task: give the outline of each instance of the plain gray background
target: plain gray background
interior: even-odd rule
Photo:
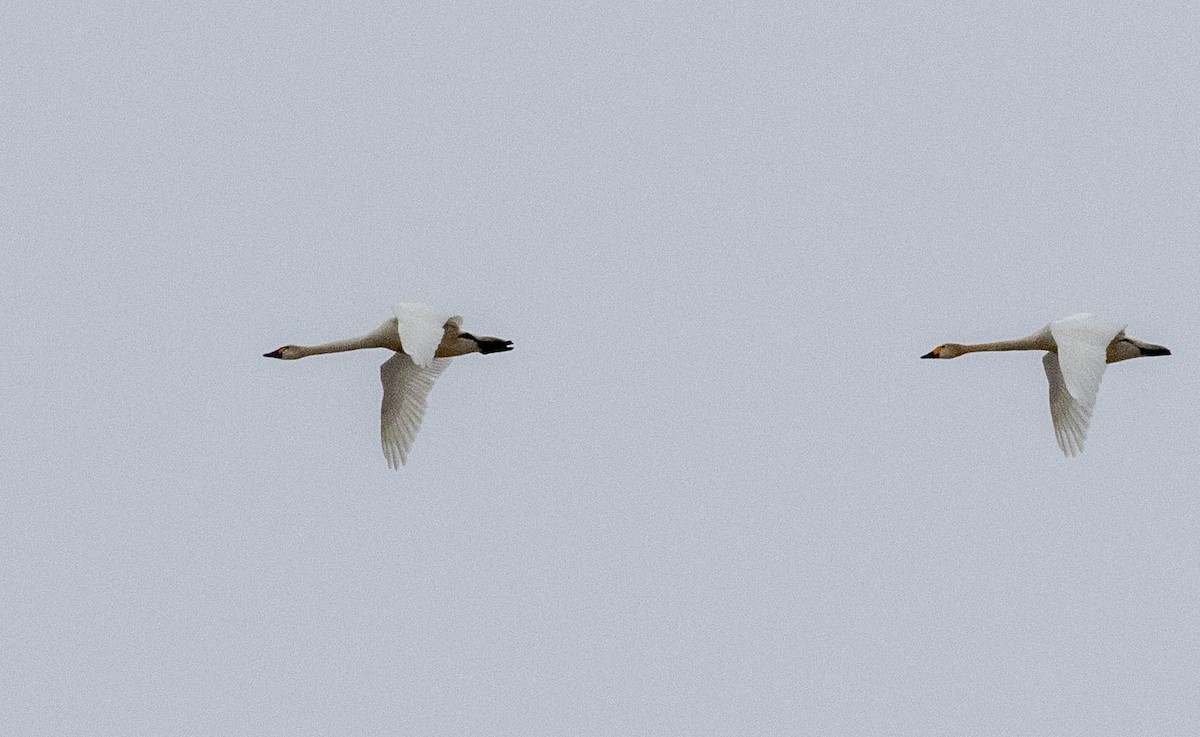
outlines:
[[[0,587],[0,732],[7,735],[791,735],[1192,735],[1200,728],[1200,535],[1196,339],[1200,228],[1200,13],[1193,4],[895,3],[201,3],[24,3],[0,9],[0,316]],[[515,340],[515,352],[458,359],[437,385],[408,468],[390,473],[378,447],[379,350],[282,363],[260,355],[285,343],[316,343],[372,330],[400,300],[421,300],[465,316],[466,329]],[[1108,370],[1085,455],[1066,461],[1054,443],[1039,357],[1006,353],[938,363],[916,359],[938,343],[1018,337],[1084,309],[1129,325],[1130,335],[1171,347],[1174,357],[1122,363]]]

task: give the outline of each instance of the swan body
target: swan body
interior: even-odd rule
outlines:
[[[384,391],[381,409],[381,436],[383,452],[392,469],[405,464],[425,411],[427,398],[435,381],[449,364],[451,358],[472,353],[491,353],[512,350],[512,342],[498,338],[474,335],[461,331],[461,317],[440,314],[426,304],[406,303],[393,307],[395,316],[365,335],[313,346],[286,345],[263,356],[291,360],[321,354],[373,348],[386,348],[396,353],[379,367]]]
[[[977,344],[948,343],[939,346],[920,358],[933,359],[951,359],[971,352],[1025,350],[1044,351],[1043,364],[1049,384],[1049,400],[1052,419],[1058,443],[1064,454],[1071,457],[1082,451],[1102,377],[1106,364],[1147,356],[1171,355],[1167,348],[1126,337],[1123,325],[1104,322],[1087,313],[1080,313],[1049,324],[1034,334],[1021,339]]]

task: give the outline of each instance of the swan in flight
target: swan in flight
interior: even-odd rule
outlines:
[[[263,356],[291,360],[313,355],[371,348],[386,348],[396,352],[380,368],[383,391],[381,414],[382,448],[391,469],[404,464],[425,412],[426,400],[434,382],[449,364],[452,357],[478,352],[486,354],[513,350],[512,341],[461,332],[461,317],[441,314],[425,304],[407,303],[393,307],[395,316],[367,335],[313,346],[286,345]]]
[[[1102,322],[1090,314],[1081,313],[1051,323],[1036,333],[1022,339],[967,345],[952,343],[942,344],[920,358],[926,359],[952,359],[970,352],[991,351],[1032,350],[1046,351],[1042,361],[1049,384],[1049,400],[1052,419],[1058,443],[1064,454],[1072,457],[1082,451],[1100,383],[1106,364],[1146,356],[1171,355],[1167,348],[1126,337],[1123,325]]]

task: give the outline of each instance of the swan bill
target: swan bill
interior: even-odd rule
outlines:
[[[317,355],[369,349],[386,349],[393,354],[379,368],[383,394],[380,410],[380,437],[383,453],[390,468],[397,468],[405,464],[425,412],[428,397],[435,381],[455,357],[480,352],[485,354],[513,350],[512,341],[489,336],[480,337],[460,330],[461,317],[442,314],[425,304],[405,303],[393,308],[394,316],[369,333],[315,345],[284,344],[280,348],[262,355],[268,358],[291,360]]]
[[[1172,351],[1163,346],[1143,342],[1127,336],[1123,325],[1098,320],[1093,315],[1081,313],[1052,322],[1037,332],[1024,338],[971,344],[943,343],[921,358],[949,359],[975,352],[1024,351],[1043,351],[1042,361],[1049,387],[1050,413],[1058,444],[1066,456],[1073,457],[1082,451],[1106,365],[1146,356],[1170,356]]]

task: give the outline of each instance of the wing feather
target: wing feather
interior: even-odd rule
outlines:
[[[397,331],[404,350],[418,367],[428,366],[433,360],[436,351],[443,338],[446,324],[451,323],[458,325],[461,319],[436,312],[431,306],[419,303],[402,303],[393,308],[397,321]]]
[[[1049,384],[1049,400],[1052,419],[1058,444],[1065,456],[1073,457],[1082,451],[1091,419],[1095,396],[1094,392],[1089,402],[1077,400],[1068,390],[1060,366],[1059,358],[1054,353],[1048,352],[1043,355],[1043,363]]]
[[[450,363],[451,359],[432,358],[427,366],[418,366],[406,353],[397,353],[381,365],[380,372],[384,391],[381,409],[381,439],[383,451],[390,468],[394,469],[406,463],[409,451],[420,427],[426,407],[426,401],[435,381]]]
[[[1107,346],[1125,327],[1121,325],[1101,322],[1089,314],[1081,313],[1050,324],[1049,328],[1057,346],[1058,360],[1066,389],[1074,399],[1091,407],[1095,401],[1106,364]]]
[[[1092,314],[1080,313],[1048,325],[1057,348],[1057,353],[1048,353],[1042,358],[1049,385],[1049,396],[1052,418],[1059,446],[1066,456],[1073,456],[1082,451],[1106,365],[1107,347],[1115,337],[1123,331],[1123,325],[1098,321]]]

